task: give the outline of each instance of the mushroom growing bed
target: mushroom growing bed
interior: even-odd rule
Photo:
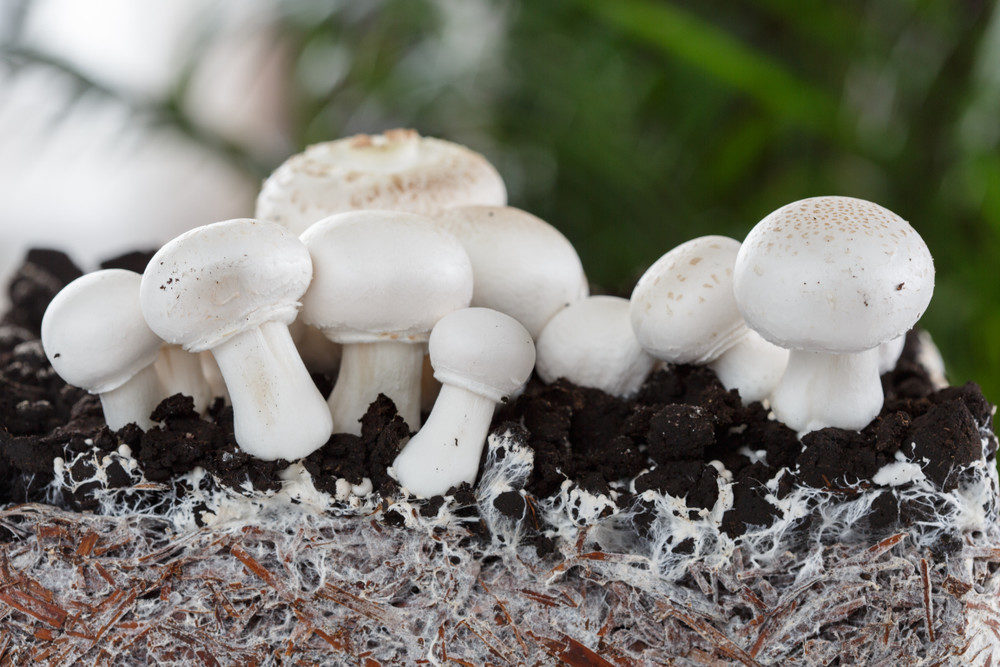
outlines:
[[[411,430],[384,395],[368,406],[358,434],[340,433],[299,461],[253,459],[236,445],[233,410],[219,399],[201,416],[190,398],[175,395],[156,407],[153,428],[109,430],[98,398],[66,384],[55,374],[39,343],[42,312],[57,292],[80,272],[59,252],[32,252],[9,289],[13,306],[0,327],[0,653],[4,662],[251,663],[417,664],[644,664],[664,662],[770,664],[981,664],[1000,657],[1000,536],[993,409],[976,386],[946,387],[937,354],[927,334],[911,330],[895,367],[880,377],[886,400],[875,420],[859,431],[824,427],[800,438],[757,402],[746,405],[705,366],[669,365],[655,372],[629,398],[560,381],[530,380],[523,393],[496,408],[476,482],[421,500],[402,492],[389,470]],[[149,256],[133,255],[109,265],[142,272]],[[331,394],[334,378],[314,371],[312,381],[321,397]]]

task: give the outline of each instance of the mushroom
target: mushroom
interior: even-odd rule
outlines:
[[[507,198],[504,183],[495,169],[483,156],[457,144],[436,138],[422,137],[414,130],[396,129],[377,135],[359,135],[313,145],[284,162],[264,183],[257,200],[256,213],[258,219],[277,222],[299,236],[314,223],[335,213],[363,209],[394,210],[433,216],[445,208],[469,204],[504,205]]]
[[[217,361],[210,351],[203,351],[199,355],[202,371],[206,381],[211,389],[211,394],[212,398],[222,398],[226,404],[231,404],[231,399],[223,377]]]
[[[295,318],[300,299],[308,286],[313,272],[309,255],[304,245],[283,227],[270,223],[241,219],[212,224],[189,231],[165,245],[151,261],[141,282],[141,308],[151,328],[163,339],[193,353],[212,351],[232,399],[236,441],[247,454],[266,460],[302,458],[326,443],[332,431],[330,412],[293,345],[287,325]]]
[[[419,498],[445,493],[449,489],[464,482],[473,483],[478,472],[479,462],[496,405],[521,388],[530,376],[535,360],[535,352],[530,333],[516,320],[500,312],[484,308],[468,308],[453,312],[440,320],[431,333],[429,344],[430,358],[437,378],[443,386],[426,424],[410,439],[393,463],[396,478],[402,486]]]
[[[902,335],[911,328],[927,308],[934,288],[933,259],[920,235],[902,218],[877,204],[854,198],[830,196],[806,199],[789,204],[768,215],[751,231],[739,251],[734,272],[734,292],[739,307],[749,326],[770,342],[791,350],[788,367],[770,397],[775,417],[802,434],[829,426],[860,430],[879,414],[884,400],[879,374],[879,345]]]
[[[119,269],[107,269],[85,275],[71,282],[59,292],[46,308],[41,327],[42,343],[47,357],[55,370],[67,383],[99,395],[108,427],[115,431],[133,422],[146,431],[153,426],[150,416],[164,396],[164,390],[153,366],[163,342],[149,327],[143,317],[139,299],[141,276],[135,272]]]
[[[554,227],[533,215],[513,207],[495,206],[465,206],[451,208],[438,215],[436,220],[439,225],[456,236],[469,254],[474,274],[473,306],[490,308],[507,314],[520,321],[536,340],[549,320],[564,307],[587,297],[589,293],[588,282],[578,255],[569,241]]]
[[[432,216],[449,207],[471,204],[504,205],[507,200],[505,184],[496,170],[483,156],[460,145],[439,139],[421,136],[413,130],[396,129],[377,135],[359,135],[314,145],[283,163],[264,183],[257,201],[256,218],[282,224],[298,236],[314,223],[333,214],[360,209],[396,210]],[[337,370],[340,348],[296,321],[290,328],[304,359],[310,367],[326,371]]]
[[[704,364],[713,370],[726,389],[736,389],[745,403],[764,399],[778,382],[787,362],[788,352],[769,343],[747,327],[733,297],[733,268],[741,245],[737,240],[722,236],[706,236],[690,240],[671,250],[655,262],[639,280],[631,296],[631,324],[640,345],[655,358],[675,364]]]
[[[905,344],[906,335],[904,334],[883,343],[879,347],[879,374],[881,375],[889,372],[895,369],[897,363],[902,354]]]
[[[160,352],[154,366],[164,388],[166,397],[179,393],[191,397],[194,402],[194,409],[198,412],[204,412],[210,404],[213,397],[213,392],[203,372],[200,356],[189,353],[179,346],[173,345],[164,345]]]
[[[561,377],[581,386],[590,387],[621,397],[631,396],[638,390],[654,367],[656,361],[642,349],[635,337],[630,322],[628,300],[612,296],[592,296],[569,305],[554,316],[545,327],[538,338],[536,348],[537,356],[536,369],[543,382],[550,383]]]
[[[360,419],[381,392],[393,400],[400,414],[412,430],[420,427],[420,387],[424,347],[434,323],[450,312],[467,306],[472,295],[473,278],[468,256],[457,239],[435,226],[430,219],[410,213],[386,211],[353,211],[332,216],[314,225],[301,236],[311,255],[315,272],[313,283],[303,298],[302,321],[321,330],[330,340],[344,345],[339,374],[329,401],[335,431],[360,434]]]

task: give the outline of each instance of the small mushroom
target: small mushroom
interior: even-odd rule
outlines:
[[[879,347],[879,374],[881,375],[889,372],[895,369],[896,365],[902,354],[905,344],[906,335],[904,334],[889,341],[882,343]]]
[[[639,280],[631,296],[631,323],[640,345],[656,359],[678,364],[704,364],[713,370],[727,389],[737,389],[746,404],[766,397],[777,383],[786,367],[788,352],[769,343],[747,328],[733,295],[733,268],[741,245],[737,240],[721,236],[704,236],[681,244],[658,259]]]
[[[259,219],[275,222],[300,235],[314,223],[335,213],[363,209],[396,210],[431,216],[448,207],[470,204],[505,205],[507,197],[504,183],[495,169],[483,156],[457,144],[436,138],[422,137],[414,130],[396,129],[377,135],[358,135],[311,146],[304,152],[288,159],[265,181],[257,200],[256,215]]]
[[[554,316],[543,329],[537,341],[537,373],[546,384],[564,378],[578,385],[595,388],[620,397],[632,396],[638,390],[654,367],[656,361],[642,349],[635,337],[630,323],[629,300],[612,296],[592,296],[569,305]]]
[[[41,327],[42,343],[47,357],[55,370],[67,383],[99,395],[108,427],[115,431],[133,422],[146,431],[153,426],[150,416],[164,396],[164,390],[153,366],[163,342],[149,327],[143,317],[139,297],[141,276],[135,272],[118,269],[108,269],[91,273],[76,279],[61,290],[46,308]]]
[[[533,215],[512,207],[496,206],[462,206],[448,209],[436,217],[437,223],[459,239],[471,259],[474,275],[473,306],[490,308],[512,316],[524,325],[536,340],[549,320],[564,307],[589,296],[589,285],[579,257],[570,242],[554,227]]]
[[[216,360],[232,399],[236,441],[246,453],[265,460],[302,458],[327,442],[332,430],[330,411],[302,362],[288,332],[287,324],[295,318],[301,296],[308,286],[313,272],[308,250],[297,238],[278,225],[246,219],[215,223],[189,231],[165,245],[151,261],[141,282],[141,308],[151,328],[167,341],[195,354],[209,349]]]
[[[191,397],[194,402],[194,409],[200,413],[205,411],[213,399],[213,392],[203,372],[200,355],[195,355],[187,352],[179,346],[173,345],[165,345],[160,352],[154,366],[164,388],[166,397],[179,393]]]
[[[421,375],[425,345],[435,323],[450,312],[468,305],[473,289],[472,269],[467,255],[456,238],[435,226],[431,220],[414,214],[388,211],[353,211],[336,215],[315,224],[301,236],[312,257],[315,273],[313,283],[303,298],[302,317],[305,323],[319,328],[330,340],[344,345],[339,374],[329,401],[335,432],[360,433],[360,418],[381,392],[393,400],[410,429],[419,428]]]
[[[496,406],[522,387],[531,374],[535,359],[535,352],[530,333],[516,320],[500,312],[483,308],[469,308],[453,312],[440,320],[431,333],[429,344],[430,358],[437,378],[443,386],[426,424],[408,442],[393,463],[396,478],[402,486],[419,498],[441,494],[463,482],[474,483],[478,471],[480,458]]]
[[[827,196],[796,201],[771,213],[753,228],[739,251],[734,272],[734,290],[737,303],[749,326],[774,344],[792,350],[787,369],[770,397],[774,416],[801,434],[830,426],[860,431],[879,414],[884,400],[879,375],[879,345],[902,335],[913,326],[927,308],[934,288],[933,259],[920,235],[901,217],[872,202],[846,197]]]

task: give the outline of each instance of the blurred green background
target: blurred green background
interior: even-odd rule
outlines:
[[[561,229],[578,249],[591,280],[606,290],[627,292],[638,275],[661,254],[688,238],[715,232],[741,239],[758,220],[784,203],[812,195],[843,194],[877,201],[908,219],[928,242],[937,263],[937,293],[923,321],[943,350],[953,381],[977,380],[994,401],[1000,400],[1000,11],[992,2],[896,0],[829,2],[762,0],[658,2],[650,0],[573,0],[518,2],[459,0],[367,0],[363,2],[292,2],[271,3],[275,37],[285,48],[288,150],[347,134],[403,126],[466,143],[489,156],[507,180],[511,204],[536,213]],[[167,94],[131,101],[151,122],[168,126],[208,148],[253,179],[263,178],[283,157],[205,128],[187,112],[188,84],[210,37],[193,41]],[[121,94],[59,61],[13,44],[6,51],[10,64],[59,68],[79,86],[113,96]]]

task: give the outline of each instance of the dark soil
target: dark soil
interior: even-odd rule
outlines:
[[[778,487],[779,497],[797,482],[848,496],[871,483],[872,476],[898,452],[928,460],[924,474],[943,490],[954,489],[964,468],[981,457],[980,428],[991,427],[992,408],[975,384],[935,391],[925,370],[917,362],[918,338],[911,334],[896,369],[881,378],[887,399],[879,417],[860,433],[828,427],[799,439],[787,426],[769,419],[759,402],[744,407],[736,391],[727,391],[706,367],[672,366],[654,373],[634,399],[624,400],[562,381],[545,386],[535,377],[520,397],[497,410],[494,425],[512,423],[535,455],[535,467],[524,489],[504,493],[492,503],[503,515],[529,524],[530,541],[541,551],[552,546],[534,512],[536,500],[558,493],[566,480],[591,493],[615,496],[617,507],[643,506],[637,496],[650,489],[685,499],[693,517],[716,504],[719,461],[734,477],[734,507],[724,515],[723,529],[731,535],[742,534],[748,526],[769,524],[777,511],[766,499],[764,485],[787,467]],[[219,399],[205,417],[195,414],[192,399],[178,395],[165,400],[152,416],[160,425],[145,433],[132,424],[113,434],[105,425],[98,399],[67,385],[52,371],[38,341],[41,318],[51,297],[82,272],[61,252],[33,249],[8,288],[13,306],[0,322],[0,503],[40,500],[53,476],[53,460],[96,449],[112,452],[127,444],[149,481],[168,482],[199,466],[233,489],[277,490],[284,461],[264,462],[242,454],[233,437],[232,410]],[[358,485],[366,476],[385,497],[397,492],[396,483],[385,473],[409,431],[390,400],[381,395],[364,416],[361,435],[335,434],[325,446],[302,461],[319,489],[333,494],[338,477]],[[917,517],[914,508],[899,507],[890,491],[881,494],[868,521],[870,530],[884,530]],[[151,254],[135,252],[107,261],[103,266],[143,270]],[[456,490],[448,501],[475,519],[475,497],[468,488]],[[71,507],[93,509],[87,493],[93,487],[84,484],[67,497]],[[424,502],[420,513],[432,517],[446,500],[440,497]],[[124,470],[107,469],[110,485],[131,483]],[[330,393],[332,379],[320,374],[313,376],[322,392]],[[647,519],[640,510],[634,523],[641,534]],[[90,477],[93,471],[73,469],[76,481]],[[386,514],[385,520],[400,523],[404,518]],[[692,547],[681,543],[674,550]]]

